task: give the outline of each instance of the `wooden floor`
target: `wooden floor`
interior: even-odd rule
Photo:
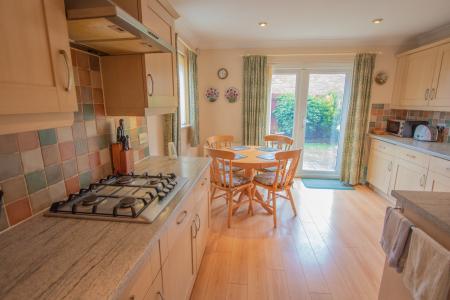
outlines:
[[[211,232],[206,250],[192,294],[190,299],[280,299],[377,299],[384,260],[384,254],[379,246],[379,242],[386,205],[385,201],[366,187],[358,187],[354,190],[317,190],[305,188],[300,180],[295,182],[294,195],[299,214],[294,219],[289,202],[279,199],[279,228],[273,229],[272,217],[259,207],[252,218],[245,213],[247,206],[243,206],[233,218],[232,229],[226,227],[226,211],[223,199],[214,200],[212,207]]]

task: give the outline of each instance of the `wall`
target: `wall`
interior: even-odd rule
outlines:
[[[242,97],[235,103],[228,103],[223,96],[225,89],[232,86],[236,87],[242,92],[243,64],[243,60],[242,56],[247,54],[278,55],[277,63],[286,63],[290,60],[292,65],[301,60],[320,60],[327,60],[331,62],[352,60],[352,55],[348,55],[340,57],[323,55],[324,53],[339,52],[361,52],[366,51],[382,53],[377,55],[375,70],[375,74],[379,71],[384,71],[389,75],[389,79],[387,83],[381,86],[374,83],[372,89],[372,102],[381,103],[390,103],[393,86],[393,79],[395,75],[395,48],[370,48],[348,49],[344,48],[338,49],[235,49],[213,50],[202,50],[199,57],[199,83],[200,105],[200,137],[202,145],[208,136],[223,134],[229,134],[233,135],[238,143],[242,141],[243,129],[243,112]],[[208,87],[214,87],[218,89],[220,93],[219,99],[213,103],[208,102],[203,95]],[[227,79],[221,80],[217,77],[217,70],[222,67],[227,68],[229,75]],[[293,53],[305,53],[304,57],[301,56],[297,57],[288,56]],[[279,58],[285,56],[285,58]]]
[[[71,50],[79,111],[75,115],[75,122],[71,127],[55,128],[0,136],[0,186],[4,193],[3,201],[0,205],[0,231],[27,219],[43,210],[47,209],[52,202],[66,199],[69,194],[78,192],[81,187],[86,187],[93,182],[112,173],[109,145],[115,138],[115,129],[118,125],[119,117],[105,117],[104,103],[98,57],[78,51]],[[146,121],[141,117],[125,117],[125,129],[130,138],[135,161],[141,160],[149,155],[148,144],[139,144],[138,134],[147,132]]]

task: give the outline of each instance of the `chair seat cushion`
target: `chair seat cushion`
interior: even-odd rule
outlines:
[[[250,179],[244,176],[238,175],[233,175],[233,186],[236,187],[244,185],[250,183]],[[229,186],[229,178],[227,175],[226,180],[226,186]]]
[[[259,183],[265,185],[271,186],[274,184],[276,173],[270,172],[266,172],[259,174],[254,177],[254,180]],[[278,178],[278,181],[280,181],[280,178]]]
[[[237,167],[233,166],[232,168],[232,172],[238,172],[242,170],[242,168]],[[226,164],[225,169],[228,173],[229,169],[229,166],[227,165]]]
[[[260,169],[257,171],[266,172],[275,172],[277,171],[277,167],[275,166],[271,167],[269,167]]]

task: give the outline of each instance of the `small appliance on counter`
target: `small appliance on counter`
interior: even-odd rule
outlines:
[[[417,126],[414,132],[414,139],[420,141],[436,142],[438,137],[438,131],[436,127],[435,126],[427,125],[420,125],[418,126]]]
[[[386,131],[391,134],[397,136],[402,137],[409,138],[413,137],[413,135],[417,126],[422,125],[426,125],[429,123],[426,121],[418,121],[396,120],[388,120],[387,123]]]

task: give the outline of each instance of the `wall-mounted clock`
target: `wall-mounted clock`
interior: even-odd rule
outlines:
[[[224,79],[228,77],[228,73],[227,69],[223,68],[220,68],[217,73],[219,79]]]

